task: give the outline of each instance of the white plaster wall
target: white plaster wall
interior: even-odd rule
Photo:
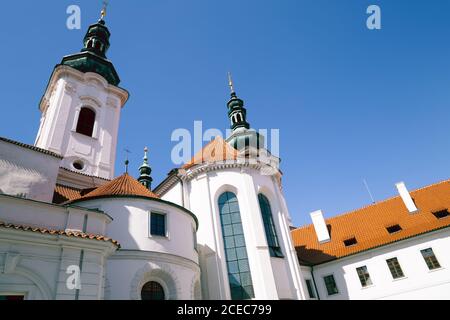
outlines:
[[[171,205],[157,201],[144,199],[122,198],[112,198],[110,199],[100,199],[87,201],[79,204],[87,207],[98,208],[108,213],[114,220],[107,228],[107,236],[117,240],[121,245],[122,249],[148,251],[164,253],[183,257],[192,261],[198,264],[198,254],[194,247],[194,233],[196,229],[196,225],[193,217],[183,210]],[[167,229],[168,232],[167,237],[159,237],[150,235],[150,212],[160,213],[166,215]]]
[[[61,159],[9,143],[0,140],[0,193],[23,197],[35,200],[50,202],[52,201],[59,166]]]
[[[83,73],[66,66],[59,66],[54,71],[48,87],[41,104],[42,115],[40,128],[36,140],[36,146],[55,152],[64,156],[62,166],[71,170],[76,170],[72,165],[75,160],[82,160],[86,166],[79,172],[109,179],[114,178],[114,168],[116,153],[117,139],[121,109],[128,97],[128,93],[122,89],[109,85],[105,79],[96,73]],[[82,107],[88,107],[96,111],[96,119],[93,138],[76,133],[76,129],[79,113]]]
[[[255,294],[255,299],[299,299],[301,295],[301,275],[294,249],[292,245],[286,217],[283,212],[282,205],[277,204],[277,197],[283,197],[274,188],[271,176],[261,176],[259,171],[251,169],[224,169],[200,174],[188,182],[187,189],[190,208],[198,216],[200,223],[198,234],[198,241],[200,249],[200,263],[202,271],[203,296],[208,299],[230,299],[230,294],[219,211],[218,198],[223,192],[230,191],[235,193],[238,198]],[[263,223],[257,196],[259,191],[266,191],[273,208],[274,220],[277,226],[277,233],[286,258],[272,263],[268,250]],[[277,274],[286,274],[286,278]]]
[[[449,252],[450,242],[450,229],[442,230],[416,237],[366,252],[314,267],[314,274],[321,299],[349,299],[353,300],[386,299],[450,299],[450,256]],[[432,248],[442,268],[437,270],[430,271],[421,255],[420,250]],[[393,280],[385,260],[397,257],[405,276],[404,278]],[[323,277],[329,274],[334,274],[338,289],[340,294],[329,296],[327,295]],[[373,285],[369,287],[362,288],[355,268],[367,266]]]
[[[105,273],[105,257],[115,250],[115,246],[109,243],[99,241],[65,237],[7,229],[1,229],[0,234],[0,294],[11,295],[24,295],[26,300],[97,300],[103,298],[103,280]],[[81,290],[67,288],[67,281],[70,275],[67,271],[69,266],[79,266],[81,271],[80,278]]]
[[[107,270],[107,285],[105,298],[108,300],[141,300],[141,291],[144,284],[150,281],[154,281],[159,283],[163,287],[166,299],[171,300],[192,300],[200,298],[194,296],[195,284],[200,280],[200,270],[198,264],[181,257],[163,253],[128,250],[120,250],[108,259]]]
[[[104,213],[87,210],[82,208],[66,207],[25,199],[17,198],[5,195],[0,195],[0,221],[27,226],[34,226],[57,230],[76,230],[94,234],[105,235],[106,225],[111,222],[111,218]]]

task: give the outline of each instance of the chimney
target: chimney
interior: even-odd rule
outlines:
[[[396,184],[397,189],[406,207],[411,214],[415,213],[419,211],[414,202],[409,192],[408,191],[404,182],[400,182]]]
[[[310,213],[311,218],[314,225],[315,230],[319,243],[325,243],[330,241],[330,237],[326,223],[324,219],[323,214],[321,210],[319,210],[314,212]]]

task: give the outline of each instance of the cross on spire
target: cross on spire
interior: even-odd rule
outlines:
[[[233,79],[232,81],[232,76],[230,72],[228,72],[228,76],[229,86],[232,94],[235,93]]]
[[[101,12],[101,16],[100,20],[104,20],[105,17],[107,13],[107,8],[109,4],[109,1],[108,0],[104,0],[103,2],[103,6]]]

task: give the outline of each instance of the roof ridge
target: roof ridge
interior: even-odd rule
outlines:
[[[37,233],[53,235],[61,235],[69,237],[74,237],[92,240],[102,241],[106,242],[110,242],[120,248],[119,242],[115,240],[104,235],[87,233],[81,231],[65,230],[53,229],[44,227],[34,226],[20,224],[8,223],[0,220],[0,228],[12,229],[24,231],[29,231]]]
[[[139,182],[135,178],[131,177],[128,173],[124,173],[124,174],[103,185],[98,187],[90,192],[76,199],[72,200],[68,202],[74,202],[87,200],[101,197],[128,196],[141,196],[151,198],[155,198],[159,199],[159,196],[154,193],[148,189]]]
[[[60,183],[56,183],[56,186],[58,186],[70,189],[77,191],[82,191],[85,189],[79,188],[78,188],[66,185]]]
[[[17,141],[3,137],[0,136],[0,141],[2,141],[8,143],[34,151],[45,154],[51,156],[61,159],[63,159],[63,156],[51,151],[41,148],[28,144]]]

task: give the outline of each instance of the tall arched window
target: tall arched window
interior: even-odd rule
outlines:
[[[83,107],[80,111],[77,125],[76,132],[77,132],[84,135],[92,137],[94,128],[95,120],[96,115],[94,111],[89,108],[85,107]]]
[[[141,299],[144,300],[165,300],[165,295],[163,287],[158,283],[153,281],[149,282],[144,285],[141,291]]]
[[[238,201],[236,195],[230,192],[225,192],[220,196],[218,201],[222,228],[228,273],[231,296],[232,300],[241,300],[254,298],[254,293],[246,246]]]
[[[283,254],[279,244],[276,229],[274,222],[271,208],[269,200],[262,194],[258,194],[258,198],[263,220],[266,236],[270,254],[273,257],[283,257]]]

